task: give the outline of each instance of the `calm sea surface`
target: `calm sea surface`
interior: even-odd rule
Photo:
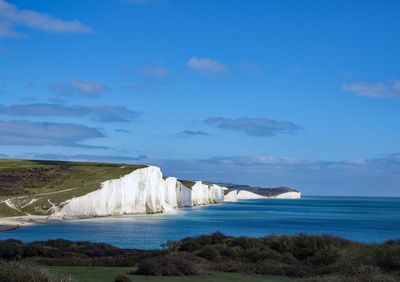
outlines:
[[[281,200],[273,199],[251,200],[220,204],[194,208],[182,209],[173,214],[142,215],[102,218],[70,221],[54,224],[38,225],[0,233],[0,239],[14,238],[25,241],[30,241],[60,238],[72,240],[83,240],[109,243],[119,247],[147,249],[159,247],[168,240],[180,239],[184,237],[210,233],[218,230],[228,235],[262,236],[270,234],[296,234],[301,232],[312,234],[330,234],[365,242],[380,242],[392,238],[400,238],[400,198],[341,197],[306,197],[299,200]]]

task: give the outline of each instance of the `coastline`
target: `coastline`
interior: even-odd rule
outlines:
[[[150,216],[156,214],[164,214],[166,215],[177,212],[180,209],[177,209],[172,211],[160,213],[134,213],[118,215],[96,216],[87,217],[65,218],[60,218],[50,217],[51,215],[42,216],[36,215],[31,215],[10,217],[6,217],[0,218],[0,232],[3,232],[31,226],[39,224],[55,223],[59,222],[68,221],[79,220],[100,218],[119,217],[137,215],[141,215]],[[204,207],[209,205],[224,204],[223,203],[219,203],[204,205],[197,205],[189,208],[199,208]]]
[[[59,222],[63,220],[59,219],[51,219],[47,216],[37,216],[34,215],[30,216],[26,216],[8,217],[0,218],[0,232],[2,232],[17,229],[22,227],[26,227],[38,224],[44,224],[54,222]]]
[[[60,222],[68,220],[75,220],[95,218],[104,217],[116,217],[142,214],[143,215],[150,215],[154,213],[130,213],[128,214],[117,215],[99,216],[78,217],[74,218],[63,218],[51,217],[51,215],[31,215],[10,217],[6,217],[0,218],[0,232],[4,232],[7,231],[39,224],[43,224]],[[225,199],[224,202],[219,203],[215,203],[204,205],[195,205],[190,208],[198,208],[210,205],[221,204],[233,202],[250,199],[286,199],[282,197],[269,197],[258,195],[254,197],[256,194],[246,191],[249,195],[246,197],[231,199]],[[173,211],[162,213],[167,215]],[[286,198],[289,199],[295,199],[293,198]]]

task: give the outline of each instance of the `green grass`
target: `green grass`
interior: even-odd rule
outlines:
[[[134,281],[163,282],[207,282],[226,281],[233,282],[237,281],[268,282],[289,282],[300,281],[295,279],[283,277],[278,277],[262,275],[245,275],[233,273],[216,273],[214,274],[200,276],[178,277],[160,277],[136,275],[127,275]],[[66,278],[70,278],[74,281],[83,282],[113,282],[118,275],[127,274],[134,268],[130,267],[89,267],[51,266],[49,267],[45,267],[49,272]]]
[[[68,199],[75,197],[81,196],[100,188],[100,183],[107,180],[119,178],[137,169],[147,167],[144,165],[134,165],[80,162],[43,161],[33,160],[0,159],[0,200],[12,199],[13,204],[26,213],[37,215],[42,215],[49,214],[51,205],[49,201],[57,205]],[[0,206],[0,217],[13,216],[20,216],[21,214],[2,203]],[[33,198],[38,199],[34,204],[27,205]],[[40,194],[52,193],[45,195]]]
[[[19,216],[23,216],[26,214],[17,211],[14,209],[10,208],[7,204],[3,202],[4,203],[0,203],[0,217],[4,217]]]

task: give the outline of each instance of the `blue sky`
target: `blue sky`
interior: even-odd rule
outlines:
[[[154,164],[162,167],[166,174],[187,178],[234,182],[270,187],[286,185],[300,189],[304,194],[400,196],[400,72],[399,1],[239,1],[130,0],[34,1],[0,0],[0,156],[7,157],[105,161]]]

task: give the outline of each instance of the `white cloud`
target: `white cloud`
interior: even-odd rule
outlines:
[[[0,21],[0,38],[4,37],[11,38],[20,38],[25,37],[25,35],[14,30],[12,25],[8,22],[4,21]]]
[[[105,85],[104,84],[92,81],[84,80],[72,80],[71,82],[71,86],[75,88],[84,94],[89,94],[89,95],[101,93],[107,91],[109,88]]]
[[[204,123],[210,125],[216,126],[221,129],[225,129],[240,131],[244,132],[251,136],[274,136],[280,133],[295,133],[301,128],[295,124],[291,122],[283,121],[279,121],[271,119],[265,118],[232,118],[212,117],[205,120]]]
[[[199,58],[195,56],[191,58],[190,58],[187,63],[188,67],[196,71],[203,72],[201,73],[214,74],[223,73],[227,71],[228,69],[226,66],[214,60],[207,58]]]
[[[28,104],[4,106],[0,105],[0,115],[17,116],[53,116],[72,117],[91,116],[95,121],[104,122],[128,122],[137,119],[140,115],[140,113],[131,110],[125,107],[119,106],[69,106],[57,104],[35,103],[37,104]]]
[[[151,77],[164,77],[168,75],[168,73],[167,69],[159,67],[145,67],[140,69],[140,72],[145,75]]]
[[[0,145],[49,145],[72,146],[97,147],[98,146],[82,145],[78,143],[78,142],[93,138],[106,137],[98,129],[76,124],[64,123],[40,122],[34,122],[22,120],[0,120]]]
[[[96,95],[101,94],[110,90],[110,88],[106,85],[102,83],[93,81],[85,80],[71,80],[70,82],[66,83],[60,82],[62,83],[54,83],[49,85],[52,90],[57,93],[67,95],[75,93],[82,94],[80,95],[92,96]]]
[[[349,84],[345,84],[342,86],[342,90],[353,93],[360,96],[379,98],[387,98],[400,97],[400,80],[395,80],[397,81],[387,82],[370,83],[362,82],[358,82]]]
[[[0,19],[3,22],[0,26],[0,37],[12,37],[21,36],[21,34],[14,30],[14,26],[22,26],[34,29],[36,29],[48,32],[63,33],[86,33],[91,32],[91,29],[87,26],[76,20],[69,21],[65,21],[49,15],[30,10],[23,10],[3,0],[0,0]]]

